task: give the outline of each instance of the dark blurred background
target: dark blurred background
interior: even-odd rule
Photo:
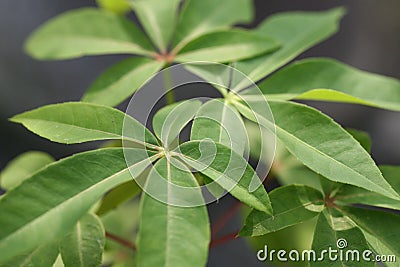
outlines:
[[[121,56],[88,57],[74,60],[47,62],[35,61],[25,54],[22,49],[24,41],[31,32],[45,21],[67,10],[87,6],[95,5],[94,1],[84,0],[50,0],[0,0],[0,149],[0,170],[11,159],[20,153],[31,150],[40,150],[47,151],[55,157],[60,158],[94,146],[93,144],[74,146],[58,145],[42,139],[29,132],[19,125],[8,122],[7,119],[13,115],[42,105],[66,101],[78,100],[94,79],[106,68],[119,60]],[[361,69],[393,77],[400,78],[400,0],[332,0],[328,1],[314,0],[282,0],[276,1],[256,0],[256,21],[250,26],[254,26],[273,13],[294,10],[322,10],[337,6],[344,6],[348,8],[348,15],[342,20],[340,32],[330,39],[303,54],[300,58],[321,56],[334,58]],[[400,164],[400,113],[393,112],[366,107],[327,103],[310,103],[322,110],[344,126],[364,130],[370,133],[373,141],[372,155],[379,164]],[[217,248],[211,252],[209,266],[266,266],[256,260],[255,253],[245,246],[244,241],[240,240]],[[210,208],[212,219],[223,210],[225,205],[216,205]],[[234,223],[230,227],[234,228],[238,226]],[[231,198],[224,201],[230,202]]]

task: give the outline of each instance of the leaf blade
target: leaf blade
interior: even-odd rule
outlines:
[[[28,53],[35,58],[45,60],[67,59],[79,57],[86,55],[115,54],[127,53],[145,55],[152,55],[152,47],[145,35],[141,32],[139,28],[123,17],[104,11],[92,8],[85,8],[81,9],[69,11],[49,21],[35,31],[29,38],[26,43],[25,48]]]

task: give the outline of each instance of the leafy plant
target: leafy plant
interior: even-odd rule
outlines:
[[[248,0],[169,0],[131,0],[128,5],[125,1],[97,1],[105,9],[87,8],[70,11],[51,20],[35,31],[26,43],[26,51],[35,58],[45,60],[70,59],[88,55],[121,54],[136,54],[112,66],[99,77],[82,97],[82,101],[49,105],[14,116],[11,121],[18,123],[42,137],[58,143],[71,144],[102,140],[110,141],[101,148],[81,153],[56,161],[43,152],[27,152],[11,162],[1,174],[1,187],[8,191],[0,199],[0,264],[7,266],[52,266],[60,253],[64,266],[95,266],[121,264],[120,249],[105,241],[105,236],[133,250],[122,263],[128,266],[205,266],[209,247],[213,246],[207,210],[200,185],[205,185],[218,199],[225,190],[252,209],[238,236],[261,236],[317,217],[312,247],[317,252],[343,238],[360,250],[370,249],[379,254],[392,254],[400,257],[400,215],[394,211],[400,209],[400,168],[395,166],[376,166],[369,153],[369,140],[367,135],[354,130],[346,130],[316,109],[292,100],[319,100],[359,104],[400,111],[400,82],[394,79],[357,70],[334,60],[317,58],[297,61],[270,75],[304,51],[335,33],[344,10],[339,8],[322,12],[291,12],[270,16],[255,29],[245,30],[231,25],[252,21],[252,2]],[[152,132],[132,117],[114,108],[131,96],[158,71],[176,63],[189,63],[195,61],[222,63],[239,71],[225,71],[224,65],[206,64],[186,64],[188,70],[213,84],[223,97],[203,102],[191,99],[175,103],[173,91],[167,93],[167,105],[154,114]],[[265,132],[276,133],[280,145],[271,172],[283,185],[268,194],[257,173],[243,156],[247,153],[264,162],[269,162],[262,152],[270,148],[260,145]],[[127,215],[124,211],[126,203],[141,193],[139,214]],[[139,227],[135,244],[112,233],[107,229],[127,229],[120,233],[134,239],[136,223]],[[144,30],[121,15],[128,11],[128,7],[133,9]],[[190,141],[180,141],[180,133],[193,119]],[[127,226],[110,217],[123,210],[118,217],[127,216]],[[335,266],[354,266],[353,262],[337,261]],[[357,266],[371,266],[372,262],[360,261]],[[271,110],[273,117],[261,112],[262,108]],[[312,266],[329,264],[325,262],[309,262]],[[255,90],[252,81],[256,82],[262,94]],[[244,141],[249,136],[250,144]]]

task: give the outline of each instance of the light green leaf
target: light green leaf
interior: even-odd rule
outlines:
[[[280,44],[268,37],[264,37],[248,31],[236,29],[233,30],[213,32],[202,36],[192,41],[180,50],[175,59],[177,62],[198,61],[223,62],[229,62],[252,57],[279,49]]]
[[[375,255],[380,255],[380,256],[384,255],[385,257],[390,256],[390,257],[394,257],[395,262],[393,262],[385,261],[385,266],[390,267],[398,267],[396,255],[389,249],[378,239],[372,235],[365,231],[363,231],[363,233],[366,239],[373,251],[374,251]]]
[[[131,8],[129,4],[129,0],[96,0],[98,6],[104,9],[114,13],[123,15],[124,14],[128,13],[131,9]]]
[[[247,23],[251,21],[253,17],[253,11],[252,0],[221,0],[217,1],[213,0],[204,0],[200,1],[194,0],[188,0],[185,4],[179,19],[174,40],[174,49],[175,53],[178,51],[189,42],[200,36],[210,32],[222,29],[227,28],[231,25],[238,23]]]
[[[122,139],[136,143],[153,147],[157,144],[155,137],[142,125],[137,121],[119,110],[108,107],[95,104],[76,102],[68,102],[66,103],[49,105],[14,116],[11,121],[23,124],[27,128],[40,136],[55,142],[70,144],[98,140]],[[122,136],[123,127],[127,127],[129,136]]]
[[[105,241],[105,231],[102,222],[96,215],[88,213],[80,219],[72,231],[67,234],[60,243],[60,251],[63,262],[66,267],[75,267],[100,266],[102,261],[102,257]]]
[[[182,144],[175,153],[189,165],[212,179],[232,195],[244,203],[255,209],[271,214],[272,210],[271,204],[268,195],[259,178],[250,165],[239,155],[223,145],[209,140],[204,140],[200,141],[192,141]]]
[[[210,231],[207,210],[204,204],[196,207],[185,207],[169,205],[154,199],[151,195],[143,194],[141,202],[141,218],[137,243],[138,249],[138,266],[150,267],[169,266],[183,267],[190,266],[205,266],[207,259],[209,240],[210,242]],[[193,189],[191,190],[193,198],[202,198],[201,192],[194,177],[184,165],[176,161],[171,163],[164,158],[157,162],[155,166],[149,175],[146,186],[153,182],[158,183],[157,177],[161,177],[168,182],[166,186],[161,188],[159,192],[166,195],[169,198],[178,198],[182,196],[176,195],[169,190],[172,184],[178,185]]]
[[[400,248],[399,244],[400,240],[400,215],[388,212],[377,210],[372,210],[353,207],[348,206],[346,207],[340,207],[341,212],[353,220],[358,226],[374,236],[383,244],[394,253],[400,258]]]
[[[312,250],[315,251],[316,259],[322,258],[319,260],[314,260],[310,262],[310,267],[319,266],[327,267],[326,266],[338,267],[349,266],[353,267],[360,266],[360,267],[375,266],[375,263],[371,261],[365,261],[363,258],[363,252],[369,249],[367,242],[361,230],[356,227],[338,230],[333,229],[335,226],[335,220],[330,214],[326,214],[331,219],[329,223],[323,212],[319,216],[314,235],[312,246]],[[337,251],[337,253],[328,252],[330,248]],[[342,251],[343,255],[342,260],[338,251]],[[334,259],[335,255],[337,259]]]
[[[1,187],[7,190],[10,190],[16,187],[25,180],[38,170],[54,161],[52,157],[46,153],[37,151],[30,151],[20,155],[11,161],[0,174],[0,179]]]
[[[308,59],[299,61],[276,73],[259,85],[260,90],[268,97],[281,100],[298,99],[329,101],[360,104],[377,107],[400,111],[400,81],[395,79],[358,70],[337,61],[330,59]]]
[[[38,59],[46,60],[67,59],[79,57],[87,55],[118,54],[126,53],[131,54],[150,55],[154,54],[152,46],[145,36],[138,27],[123,17],[102,10],[91,8],[86,8],[69,11],[52,19],[39,28],[31,35],[26,44],[26,51],[32,56]]]
[[[153,119],[153,128],[156,135],[162,142],[165,148],[166,147],[170,146],[173,141],[177,138],[182,130],[193,118],[201,106],[203,104],[198,100],[188,100],[169,105],[159,110],[155,115]]]
[[[399,195],[385,180],[367,151],[348,133],[330,118],[318,111],[310,107],[304,105],[291,102],[269,102],[274,118],[275,124],[259,115],[255,115],[245,106],[237,101],[236,106],[244,116],[254,121],[259,120],[262,125],[270,128],[275,126],[277,136],[290,152],[300,160],[304,164],[312,170],[333,181],[350,184],[375,192],[379,193],[394,199],[400,199]]]
[[[339,26],[339,22],[345,11],[341,8],[334,9],[322,12],[290,12],[273,15],[265,20],[255,31],[263,36],[268,36],[280,42],[283,46],[279,50],[274,53],[237,63],[235,67],[246,75],[255,82],[263,78],[277,69],[287,63],[306,50],[329,37],[336,32]],[[240,84],[237,89],[243,88],[248,84]]]
[[[116,208],[118,205],[138,195],[141,191],[141,189],[139,185],[133,180],[124,183],[116,187],[106,194],[102,200],[101,204],[97,211],[96,212],[97,215],[101,216]]]
[[[56,259],[59,254],[58,247],[58,242],[52,242],[50,243],[46,243],[40,245],[32,251],[16,257],[0,266],[4,267],[34,267],[49,266],[53,266]]]
[[[249,214],[243,227],[238,234],[244,236],[258,236],[277,231],[284,228],[309,220],[318,215],[323,209],[323,197],[321,193],[313,188],[301,185],[290,185],[288,186],[280,187],[274,190],[269,194],[273,210],[273,215],[254,210]]]
[[[213,99],[204,104],[197,113],[192,125],[191,134],[191,140],[197,140],[210,139],[218,143],[220,143],[230,148],[238,154],[242,156],[248,145],[249,141],[244,123],[240,115],[235,108],[230,106],[223,100],[217,99]]]
[[[114,187],[128,181],[137,176],[157,157],[146,150],[130,148],[110,148],[81,153],[59,161],[49,165],[28,179],[18,187],[8,193],[0,199],[0,230],[0,264],[16,256],[31,250],[46,242],[59,238],[70,230],[76,223],[101,197],[105,193]],[[128,156],[132,165],[127,167],[124,155]],[[21,214],[21,207],[25,208]]]
[[[165,53],[167,49],[173,33],[176,26],[176,19],[180,0],[132,0],[131,4],[141,23],[145,29],[147,33],[155,45],[160,49],[162,53]]]
[[[159,70],[160,70],[165,63],[144,58],[129,58],[118,63],[108,69],[99,76],[90,87],[83,97],[81,101],[89,102],[111,106],[116,106],[128,98]]]

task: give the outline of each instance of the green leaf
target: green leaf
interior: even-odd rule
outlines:
[[[319,212],[323,210],[323,197],[321,193],[313,188],[301,185],[290,185],[277,188],[269,194],[272,205],[273,211],[272,215],[262,212],[254,210],[249,214],[243,227],[238,234],[244,236],[258,236],[277,231],[296,224],[309,220],[318,215]]]
[[[359,104],[400,111],[400,81],[395,79],[358,70],[337,61],[330,59],[306,59],[295,63],[283,69],[270,77],[259,85],[260,90],[269,97],[282,100],[299,99],[327,101],[341,102]]]
[[[341,207],[340,210],[347,216],[355,222],[358,226],[374,236],[383,244],[394,253],[400,258],[400,248],[399,244],[400,240],[400,215],[388,212],[377,210],[372,210],[353,207],[348,206],[346,207]]]
[[[367,132],[353,129],[347,128],[346,127],[346,131],[352,135],[361,145],[369,154],[371,151],[371,140],[370,136]]]
[[[17,157],[10,162],[8,164],[0,174],[1,187],[7,190],[10,190],[16,187],[25,180],[27,179],[34,173],[43,167],[53,162],[54,160],[51,156],[46,153],[37,151],[30,151],[22,154]]]
[[[162,53],[165,53],[167,49],[173,33],[176,26],[176,19],[180,0],[132,0],[131,4],[141,23],[145,29],[147,33],[155,45],[160,49]]]
[[[30,252],[16,257],[0,266],[4,267],[32,267],[49,266],[53,266],[56,259],[59,254],[58,247],[58,242],[52,242],[50,243],[46,243],[40,245]]]
[[[133,180],[134,181],[129,181],[122,184],[116,187],[106,194],[102,200],[101,204],[97,211],[96,212],[97,215],[101,216],[116,208],[118,205],[138,195],[141,191],[141,189],[139,185]]]
[[[31,35],[26,44],[26,51],[32,56],[38,59],[46,60],[67,59],[79,57],[87,55],[118,54],[126,53],[131,54],[150,55],[154,54],[152,46],[145,36],[138,27],[123,17],[102,10],[91,8],[86,8],[69,11],[52,19],[39,28]]]
[[[158,201],[147,194],[143,194],[141,202],[141,218],[137,243],[138,247],[137,258],[139,267],[143,266],[147,267],[172,266],[180,267],[193,266],[205,266],[207,260],[208,248],[210,237],[210,231],[207,210],[204,204],[196,207],[190,207],[174,206]],[[150,183],[154,183],[159,186],[159,178],[167,180],[166,186],[161,188],[159,192],[168,196],[166,198],[177,198],[182,197],[170,191],[172,184],[182,186],[187,188],[191,188],[192,197],[202,199],[202,195],[195,179],[188,169],[183,164],[176,161],[171,163],[165,157],[157,162],[155,166],[149,175],[146,186],[150,187]]]
[[[174,52],[178,51],[189,42],[202,35],[218,30],[227,28],[231,25],[238,23],[247,23],[251,21],[253,17],[253,11],[252,0],[221,0],[217,1],[213,0],[204,0],[200,1],[194,0],[188,0],[185,4],[179,19],[174,40]]]
[[[105,241],[105,231],[101,220],[95,215],[88,213],[80,219],[72,231],[67,234],[60,243],[60,251],[64,265],[67,267],[73,267],[100,266],[102,261],[102,257]]]
[[[274,118],[275,122],[274,126],[268,119],[256,114],[256,118],[248,108],[237,101],[236,105],[242,114],[251,120],[255,121],[260,120],[261,124],[268,128],[275,127],[277,136],[290,152],[308,167],[314,171],[333,181],[350,184],[375,192],[379,193],[394,199],[400,199],[399,195],[386,181],[370,156],[358,142],[348,133],[330,118],[318,111],[310,107],[304,105],[291,102],[269,102]]]
[[[290,12],[273,15],[265,20],[255,31],[263,36],[268,36],[279,42],[283,45],[279,50],[274,53],[259,57],[259,58],[238,62],[235,67],[246,75],[255,82],[263,78],[277,69],[287,63],[306,50],[320,42],[326,39],[337,31],[339,22],[345,11],[341,8],[334,9],[322,12]],[[237,89],[244,88],[247,84],[241,84]]]
[[[144,145],[149,145],[153,147],[157,144],[155,137],[146,128],[133,118],[116,109],[95,104],[76,102],[67,102],[69,103],[55,104],[46,106],[14,116],[11,121],[23,124],[27,128],[40,136],[55,142],[62,143],[71,144],[97,140],[122,139]],[[130,136],[123,136],[123,127],[129,135]]]
[[[81,101],[89,102],[111,106],[116,106],[128,98],[159,70],[161,69],[164,63],[145,58],[129,58],[116,64],[101,74],[93,83],[83,97]]]
[[[191,140],[197,140],[210,139],[218,143],[220,143],[230,148],[238,154],[242,156],[247,146],[249,141],[244,123],[240,115],[235,108],[230,106],[224,100],[216,99],[212,99],[202,106],[197,113],[192,125],[191,134]]]
[[[203,140],[201,141],[192,141],[182,144],[175,153],[183,160],[192,167],[212,179],[232,195],[244,203],[255,209],[271,214],[272,210],[271,204],[268,195],[259,178],[250,165],[239,155],[223,145],[209,140]]]
[[[367,241],[374,252],[377,255],[393,256],[396,257],[393,252],[389,249],[378,239],[372,235],[365,231],[363,231],[363,233]],[[391,262],[387,261],[383,264],[388,267],[398,267],[398,264],[395,262]],[[393,259],[396,260],[396,258]]]
[[[0,199],[0,230],[0,252],[0,264],[16,256],[31,250],[46,242],[59,238],[70,230],[76,223],[101,197],[105,193],[115,186],[128,181],[137,176],[157,157],[146,150],[130,148],[110,148],[81,153],[59,161],[49,165],[28,179],[18,187],[8,193]],[[132,165],[127,167],[124,155],[128,157]],[[25,208],[21,214],[21,207]]]
[[[350,266],[348,267],[358,266],[362,267],[367,266],[375,266],[374,262],[370,261],[365,261],[363,258],[363,252],[369,249],[367,242],[361,230],[356,227],[345,229],[335,230],[335,220],[331,215],[327,215],[331,221],[329,223],[326,218],[323,212],[319,216],[315,230],[312,248],[315,252],[317,260],[310,261],[310,266],[330,266],[337,267]],[[330,256],[329,247],[332,250],[336,250],[336,253],[332,253],[332,259]],[[340,256],[340,250],[343,254],[342,260]],[[346,246],[342,247],[346,242]],[[322,256],[321,260],[318,259]],[[334,259],[335,255],[337,259]]]
[[[279,48],[280,45],[274,40],[268,37],[264,37],[248,31],[236,29],[233,30],[213,32],[202,36],[192,41],[180,50],[175,59],[177,62],[198,61],[223,62],[229,62],[252,57],[269,52],[273,51]]]
[[[159,110],[155,115],[153,119],[153,128],[156,135],[163,143],[164,147],[168,147],[179,135],[182,130],[193,118],[201,106],[203,104],[198,100],[188,100],[169,105]]]
[[[104,9],[114,13],[122,15],[128,13],[131,9],[128,0],[96,0],[98,6]]]

